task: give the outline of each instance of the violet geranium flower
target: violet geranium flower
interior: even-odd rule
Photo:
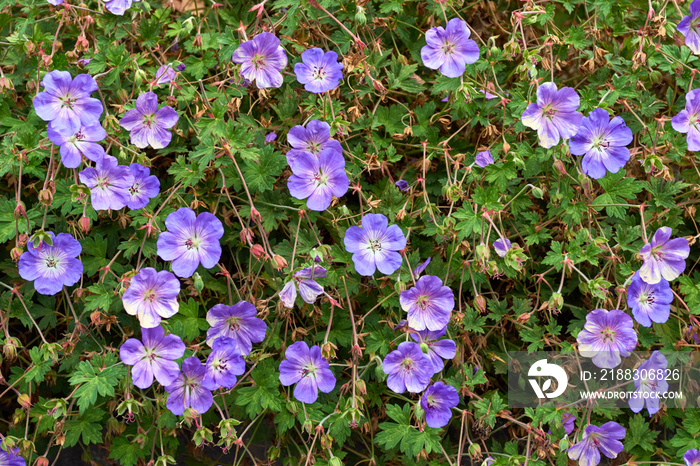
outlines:
[[[670,305],[673,300],[673,294],[668,281],[663,278],[656,284],[650,285],[642,280],[638,270],[633,276],[627,291],[628,295],[627,302],[628,306],[632,309],[632,313],[636,321],[641,325],[647,327],[651,327],[652,322],[663,323],[669,319],[670,313]]]
[[[7,451],[0,448],[0,465],[5,466],[26,466],[26,460],[19,455],[19,448],[14,448]]]
[[[628,402],[631,410],[636,413],[640,412],[646,403],[647,410],[650,416],[659,411],[659,395],[666,393],[669,388],[668,382],[665,380],[668,363],[666,357],[658,350],[652,353],[649,359],[644,362],[637,368],[635,373],[640,375],[634,379],[635,391],[630,398]]]
[[[421,57],[424,65],[431,69],[439,69],[442,74],[450,78],[456,78],[462,76],[466,68],[466,64],[474,64],[479,58],[479,49],[476,43],[470,39],[470,31],[466,22],[458,18],[454,18],[447,22],[447,27],[434,27],[427,31],[425,36],[427,45],[423,46],[421,50]]]
[[[685,109],[680,112],[672,118],[672,125],[673,129],[681,133],[687,133],[686,142],[687,140],[687,147],[689,151],[700,151],[700,89],[694,89],[686,94],[686,102]]]
[[[432,275],[425,275],[416,282],[415,286],[400,293],[400,302],[402,309],[408,313],[407,320],[410,327],[416,330],[430,330],[437,331],[443,329],[450,320],[450,316],[455,304],[453,291],[449,287],[445,286],[440,278]]]
[[[171,273],[167,271],[157,271],[153,268],[148,267],[140,270],[138,274],[132,278],[129,288],[125,291],[122,297],[123,306],[128,314],[137,316],[142,327],[147,328],[157,327],[163,318],[168,318],[177,314],[179,307],[177,297],[181,288],[179,280]]]
[[[440,330],[436,331],[426,330],[419,331],[418,334],[411,332],[411,336],[414,340],[427,346],[427,355],[430,359],[433,367],[433,374],[441,372],[445,365],[444,360],[449,360],[455,357],[456,353],[456,345],[454,341],[450,339],[439,339],[446,334],[446,326]]]
[[[493,157],[490,151],[486,150],[478,153],[475,158],[475,164],[480,167],[483,168],[494,163]]]
[[[175,80],[177,75],[175,70],[170,63],[159,67],[155,75],[155,85],[165,84],[169,83]]]
[[[624,438],[626,433],[625,429],[618,423],[611,421],[599,427],[592,425],[588,425],[585,429],[581,440],[577,443],[569,448],[568,453],[569,458],[575,461],[581,466],[595,466],[600,463],[601,456],[601,452],[607,457],[613,459],[623,451],[623,444],[619,441]]]
[[[120,358],[124,364],[133,366],[131,372],[134,386],[145,389],[152,385],[154,378],[163,386],[169,385],[177,379],[180,373],[179,365],[174,361],[184,355],[185,345],[178,335],[171,334],[166,336],[162,326],[156,326],[155,328],[142,328],[142,342],[134,338],[128,339],[120,348]]]
[[[176,211],[169,214],[165,222],[168,231],[160,233],[157,242],[157,255],[166,261],[172,260],[172,269],[174,274],[183,278],[191,277],[201,263],[207,269],[214,267],[219,260],[222,252],[220,241],[224,231],[221,221],[213,214],[206,212],[196,215],[194,211],[187,207],[181,207]]]
[[[406,247],[406,239],[399,225],[388,225],[388,218],[381,214],[366,214],[362,219],[362,227],[352,226],[346,232],[344,240],[345,249],[352,254],[356,271],[362,276],[372,276],[378,268],[384,275],[389,275],[398,270],[401,264],[401,255],[397,252]]]
[[[590,112],[588,117],[584,117],[578,131],[569,142],[569,151],[575,155],[584,155],[581,162],[583,172],[594,179],[603,178],[608,172],[617,173],[630,158],[630,152],[627,146],[633,141],[633,133],[626,125],[623,119],[619,116],[611,119],[606,110],[598,108]]]
[[[177,124],[179,117],[176,111],[172,108],[168,106],[158,107],[158,98],[156,94],[152,92],[144,92],[137,98],[135,108],[127,111],[119,122],[121,126],[130,132],[130,139],[131,143],[140,148],[145,148],[149,145],[155,149],[162,149],[170,144],[172,137],[172,133],[168,130]]]
[[[279,39],[272,33],[264,32],[255,36],[252,40],[242,43],[233,53],[232,59],[234,63],[241,64],[241,75],[250,82],[254,81],[259,89],[269,88],[277,88],[281,87],[283,80],[281,72],[286,66],[288,62],[285,50],[281,47]]]
[[[128,190],[134,182],[134,178],[130,169],[124,165],[119,165],[116,158],[105,154],[103,158],[96,162],[95,168],[88,167],[78,173],[80,181],[90,189],[91,194],[90,198],[92,207],[97,211],[110,209],[114,210],[118,210],[126,206],[129,201],[129,194]]]
[[[677,26],[677,30],[685,37],[685,43],[691,50],[695,54],[700,54],[700,31],[699,27],[700,23],[700,1],[695,0],[690,4],[689,15],[684,17],[683,17]]]
[[[537,130],[540,145],[545,148],[550,148],[559,143],[560,139],[566,139],[575,136],[578,131],[583,119],[582,114],[577,111],[580,103],[580,97],[572,87],[565,87],[559,90],[552,81],[539,86],[537,90],[537,101],[529,104],[522,116],[522,122],[525,126]]]
[[[64,286],[71,286],[79,281],[83,271],[83,264],[77,257],[82,251],[81,245],[74,237],[67,233],[60,233],[56,235],[52,232],[45,233],[52,238],[52,246],[43,241],[35,246],[33,238],[27,242],[27,250],[20,257],[18,265],[19,275],[25,280],[34,281],[34,288],[38,293],[46,295],[53,295],[61,291]]]
[[[388,375],[387,382],[387,386],[393,391],[397,393],[402,393],[407,390],[412,393],[418,393],[424,390],[428,385],[433,374],[433,365],[430,359],[422,350],[418,343],[404,341],[399,345],[397,349],[388,354],[384,359],[382,366],[384,371]]]
[[[174,415],[182,415],[185,409],[190,408],[194,409],[199,414],[203,414],[209,410],[213,403],[213,396],[210,390],[205,387],[203,383],[206,373],[205,367],[197,357],[192,356],[185,359],[182,364],[182,371],[173,383],[165,387],[165,391],[170,393],[166,405]]]
[[[427,268],[431,261],[431,257],[430,256],[427,260],[417,266],[413,271],[413,277],[418,278],[423,271]]]
[[[343,77],[342,71],[343,65],[338,62],[338,55],[335,51],[324,52],[321,48],[315,47],[302,52],[302,62],[295,64],[294,69],[295,74],[299,83],[304,85],[305,90],[312,93],[323,93],[335,89],[340,83]]]
[[[127,9],[129,9],[133,2],[134,1],[141,1],[139,0],[107,0],[105,6],[107,10],[114,14],[119,16],[123,16]]]
[[[331,138],[330,129],[330,125],[320,120],[314,119],[309,122],[306,127],[299,125],[292,127],[287,134],[287,139],[289,143],[293,148],[288,151],[286,155],[289,165],[303,152],[309,152],[315,155],[319,155],[321,151],[327,148],[331,148],[342,154],[343,151],[340,142]]]
[[[81,126],[90,126],[99,125],[99,119],[103,110],[102,102],[89,96],[98,88],[95,80],[87,74],[81,74],[72,79],[70,72],[54,70],[46,74],[42,81],[42,86],[46,89],[33,98],[33,105],[36,113],[42,120],[51,122],[54,130],[63,134],[74,134],[80,130]]]
[[[293,174],[288,181],[288,187],[291,195],[297,199],[307,199],[307,208],[316,211],[325,211],[330,205],[333,197],[341,197],[348,191],[349,182],[345,169],[345,161],[342,154],[331,148],[322,150],[318,157],[308,152],[304,152],[294,159],[290,164]]]
[[[682,274],[686,266],[685,261],[689,254],[690,249],[688,240],[684,238],[677,238],[671,239],[672,229],[668,227],[661,227],[655,232],[650,243],[645,244],[639,252],[644,262],[639,271],[640,278],[649,284],[656,284],[660,282],[662,278],[671,281],[675,279]]]
[[[150,200],[158,195],[160,191],[160,181],[156,175],[150,175],[150,169],[137,163],[132,163],[129,167],[134,179],[133,183],[128,189],[129,200],[127,203],[127,207],[132,210],[140,209],[146,206]]]
[[[324,393],[330,393],[335,387],[337,380],[329,368],[329,362],[323,357],[319,346],[315,345],[310,348],[305,341],[297,341],[288,347],[285,352],[285,360],[280,363],[279,370],[279,379],[282,385],[289,386],[296,383],[294,390],[294,395],[297,400],[307,404],[314,403],[317,399],[319,390]]]
[[[432,428],[440,428],[446,426],[452,417],[451,409],[459,404],[460,398],[456,389],[452,386],[439,381],[427,388],[420,400],[421,407],[425,413],[426,424]]]
[[[232,306],[227,306],[223,304],[218,304],[214,306],[208,311],[206,320],[211,327],[207,332],[207,344],[212,348],[216,339],[222,336],[232,338],[236,343],[237,349],[242,356],[246,356],[252,351],[252,343],[258,343],[264,340],[267,327],[264,321],[256,317],[257,313],[255,306],[248,302],[241,301]]]
[[[314,304],[317,298],[324,293],[323,287],[316,282],[315,279],[326,277],[327,271],[323,266],[312,266],[300,270],[294,273],[292,279],[286,283],[283,289],[279,294],[281,300],[286,308],[292,309],[297,295],[297,287],[302,298],[307,304]]]
[[[621,310],[615,310],[595,309],[587,314],[584,328],[577,336],[579,350],[582,356],[592,358],[593,363],[599,368],[613,368],[620,364],[622,357],[628,357],[637,345],[637,335],[633,327],[633,321],[631,317]]]
[[[395,186],[401,191],[404,192],[408,190],[409,189],[409,185],[407,181],[402,179],[399,180],[395,182]]]
[[[573,414],[567,413],[562,414],[561,424],[564,428],[564,431],[566,435],[570,434],[574,431],[575,427],[575,422],[576,418]]]
[[[71,133],[64,130],[60,131],[55,130],[51,122],[48,127],[47,135],[50,141],[54,144],[60,146],[61,161],[66,168],[77,168],[81,162],[81,154],[90,160],[96,162],[102,159],[105,154],[105,150],[98,142],[103,140],[107,134],[105,130],[99,123],[91,126],[81,126],[78,131]]]
[[[222,336],[214,340],[212,351],[207,359],[206,366],[206,374],[202,383],[207,388],[211,390],[218,390],[220,387],[231,388],[235,386],[237,380],[236,376],[241,375],[245,373],[245,361],[238,350],[234,339]]]
[[[690,449],[685,452],[683,457],[684,461],[687,466],[700,466],[700,449]]]
[[[505,257],[508,252],[511,248],[512,244],[507,238],[501,238],[493,242],[493,246],[496,252],[499,257]]]

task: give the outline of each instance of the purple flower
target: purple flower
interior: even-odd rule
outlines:
[[[176,276],[186,278],[192,276],[200,263],[207,269],[214,267],[219,260],[222,252],[219,239],[223,236],[223,226],[220,220],[213,214],[206,212],[196,215],[192,208],[182,207],[176,211],[169,214],[165,222],[168,231],[160,233],[157,242],[157,254],[162,259],[168,261],[172,260],[172,269]]]
[[[661,227],[654,234],[651,242],[644,245],[639,253],[644,261],[639,271],[640,278],[649,284],[656,284],[660,282],[662,278],[671,281],[675,279],[682,274],[686,266],[685,261],[689,254],[689,244],[687,239],[681,238],[670,239],[672,233],[672,229],[668,227]]]
[[[213,397],[211,391],[204,386],[203,383],[206,373],[205,367],[198,358],[193,356],[185,359],[182,364],[182,372],[173,383],[165,387],[166,392],[170,393],[166,405],[174,415],[179,415],[183,414],[185,409],[190,408],[194,409],[199,414],[203,414],[209,410],[213,403]]]
[[[262,89],[272,87],[277,88],[281,87],[283,80],[281,72],[286,66],[288,61],[286,53],[280,44],[280,40],[272,33],[264,32],[255,36],[253,39],[243,43],[234,51],[232,58],[233,62],[241,65],[241,75],[246,79],[250,81],[255,81],[258,88]]]
[[[132,5],[133,1],[141,1],[139,0],[107,0],[106,5],[107,10],[116,15],[123,16],[126,10]]]
[[[0,449],[0,465],[5,466],[26,466],[26,462],[19,454],[19,448],[12,448],[9,452],[3,449]]]
[[[594,466],[600,463],[601,456],[601,452],[607,457],[612,459],[617,457],[618,454],[623,451],[623,444],[619,441],[624,438],[626,433],[625,429],[620,424],[611,421],[606,423],[599,427],[592,425],[588,425],[585,429],[582,439],[577,443],[569,448],[568,453],[569,458],[578,462],[580,466]]]
[[[685,37],[685,43],[691,50],[695,54],[700,54],[700,32],[698,28],[700,21],[700,1],[694,0],[690,6],[690,15],[683,17],[677,26],[677,30]]]
[[[176,79],[176,73],[171,64],[170,64],[160,66],[156,73],[155,78],[155,83],[156,85],[169,83]]]
[[[132,163],[129,168],[134,178],[133,184],[128,188],[129,200],[126,205],[132,210],[140,209],[146,206],[150,200],[158,195],[160,191],[160,182],[157,176],[150,174],[150,169],[137,163]]]
[[[103,107],[100,101],[89,96],[97,89],[97,84],[93,78],[87,74],[80,74],[73,79],[69,72],[56,70],[46,74],[41,82],[46,91],[38,93],[33,102],[35,112],[42,120],[51,122],[53,130],[66,134],[74,134],[80,130],[81,126],[90,126],[99,125],[99,119],[103,111]]]
[[[622,357],[628,357],[637,345],[637,335],[633,327],[633,321],[631,317],[621,310],[614,310],[596,309],[587,314],[585,327],[578,335],[577,339],[581,356],[590,357],[596,366],[602,368],[613,368],[620,364]]]
[[[349,182],[345,169],[345,161],[341,153],[332,148],[322,150],[318,157],[308,152],[303,152],[290,163],[293,174],[288,180],[288,187],[291,195],[298,199],[307,199],[307,207],[312,210],[319,211],[324,211],[330,206],[333,196],[340,198],[348,191]]]
[[[127,111],[120,121],[120,125],[130,132],[130,137],[131,143],[140,148],[145,148],[149,145],[155,149],[160,149],[168,146],[171,141],[172,135],[169,129],[176,125],[179,117],[176,111],[168,105],[158,109],[158,98],[156,94],[152,92],[146,92],[138,96],[136,103],[136,108]]]
[[[427,260],[420,264],[414,269],[413,274],[415,278],[419,277],[421,273],[425,270],[430,263],[431,262],[431,258],[430,256]]]
[[[511,248],[512,244],[507,238],[502,238],[497,240],[493,244],[494,248],[499,257],[505,257],[505,256]]]
[[[475,164],[480,167],[483,168],[494,163],[494,160],[490,151],[486,149],[486,151],[479,152],[476,156],[475,160]]]
[[[423,46],[421,50],[421,57],[424,65],[431,69],[440,69],[441,73],[450,78],[456,78],[462,76],[467,64],[474,64],[479,59],[479,49],[476,43],[470,39],[470,31],[466,22],[458,18],[453,18],[447,24],[446,29],[442,27],[434,27],[427,31],[425,36],[427,45]]]
[[[668,281],[661,278],[658,284],[650,285],[643,281],[638,270],[634,275],[628,288],[628,295],[627,304],[632,310],[633,316],[637,322],[646,327],[651,327],[652,322],[663,323],[669,319],[670,313],[670,305],[673,300],[673,294]]]
[[[629,400],[629,405],[631,410],[636,413],[640,412],[646,403],[647,410],[650,416],[659,411],[659,395],[666,393],[669,388],[668,382],[666,380],[666,371],[668,362],[665,356],[657,350],[652,353],[649,359],[644,362],[637,368],[636,373],[640,376],[633,379],[636,390]]]
[[[700,450],[696,449],[689,449],[684,454],[683,458],[687,466],[700,466]]]
[[[407,319],[410,327],[416,330],[430,330],[437,331],[443,329],[449,321],[451,312],[454,308],[454,294],[450,288],[444,285],[440,277],[425,275],[416,282],[415,286],[400,293],[400,302],[402,309],[408,313]]]
[[[400,190],[404,192],[408,190],[409,189],[409,185],[407,181],[402,179],[399,180],[395,182],[395,186]]]
[[[322,121],[314,119],[309,122],[306,127],[299,125],[292,127],[287,134],[287,139],[292,148],[286,154],[289,165],[303,152],[309,152],[317,156],[322,150],[330,147],[342,154],[342,147],[338,141],[331,138],[330,129],[330,125]]]
[[[255,307],[251,303],[244,301],[240,301],[232,306],[227,306],[223,304],[217,304],[210,309],[207,314],[207,321],[211,327],[207,332],[207,344],[212,348],[216,339],[222,336],[232,338],[236,343],[237,349],[242,356],[247,356],[251,351],[253,342],[258,343],[264,340],[267,327],[264,321],[256,317],[257,311]]]
[[[96,162],[101,160],[105,154],[104,148],[97,143],[105,138],[107,134],[105,130],[99,123],[92,126],[82,126],[75,132],[71,132],[64,129],[60,131],[55,130],[51,122],[48,127],[47,134],[50,141],[60,147],[61,161],[66,168],[76,168],[80,165],[81,159],[81,154],[90,160]]]
[[[269,143],[277,139],[277,135],[274,131],[269,133],[265,135],[265,141]]]
[[[387,385],[391,390],[397,393],[402,393],[407,390],[412,393],[417,393],[423,391],[428,385],[433,374],[433,365],[430,359],[421,349],[420,345],[416,343],[403,341],[397,349],[388,354],[384,359],[382,367],[384,371],[388,376]]]
[[[63,0],[47,0],[49,4],[56,6],[63,3]],[[0,464],[2,464],[1,462]]]
[[[336,52],[332,51],[324,53],[322,49],[316,47],[307,50],[302,53],[302,63],[295,64],[294,70],[299,83],[304,85],[306,91],[314,93],[321,93],[329,91],[336,88],[340,83],[343,77],[342,71],[343,65],[338,62],[338,56]]]
[[[685,109],[672,118],[672,128],[681,133],[687,133],[687,142],[688,150],[693,151],[700,151],[700,128],[698,124],[700,119],[700,89],[696,89],[686,93],[686,104]],[[697,0],[693,4],[698,3]],[[696,8],[700,9],[700,5]]]
[[[222,336],[214,340],[213,344],[212,351],[207,359],[206,366],[206,374],[202,383],[207,388],[211,390],[216,390],[221,387],[230,388],[234,387],[237,380],[236,376],[241,375],[245,373],[245,362],[238,349],[234,339]]]
[[[178,65],[174,68],[178,71],[183,71],[186,69],[186,65],[183,63],[182,63]],[[177,45],[176,43],[173,47],[173,50],[177,50]]]
[[[63,286],[71,286],[79,281],[83,271],[83,263],[76,257],[83,251],[80,243],[68,233],[60,233],[56,235],[52,232],[46,232],[52,239],[52,246],[43,241],[35,247],[33,238],[27,242],[27,251],[22,254],[18,264],[19,274],[24,280],[33,281],[35,289],[38,293],[46,295],[53,295],[61,291]]]
[[[446,426],[449,422],[452,416],[451,409],[459,404],[460,398],[456,389],[452,386],[441,382],[437,382],[426,389],[420,400],[421,406],[425,413],[425,417],[427,425],[432,428],[440,428]]]
[[[569,151],[575,155],[583,155],[582,162],[582,168],[584,173],[595,179],[603,178],[607,172],[616,173],[621,169],[630,158],[630,151],[626,146],[632,142],[633,138],[632,132],[621,117],[611,118],[606,110],[598,108],[590,112],[588,117],[584,117],[577,133],[569,142]]]
[[[174,361],[183,356],[185,351],[185,345],[178,335],[171,334],[166,336],[162,326],[156,326],[155,328],[142,328],[142,342],[134,338],[128,339],[120,348],[120,358],[124,364],[133,366],[131,372],[134,386],[145,389],[152,385],[154,378],[163,386],[171,385],[178,377],[180,373],[179,365]]]
[[[329,367],[329,363],[321,354],[320,346],[316,345],[310,348],[305,341],[297,341],[288,347],[285,352],[285,360],[280,363],[279,370],[279,379],[283,386],[288,386],[297,383],[294,389],[294,395],[297,400],[307,404],[314,403],[317,399],[319,390],[324,393],[332,392],[336,384],[336,379]]]
[[[294,273],[292,279],[284,287],[279,296],[285,307],[292,309],[297,295],[297,286],[302,298],[307,304],[314,304],[317,298],[324,293],[323,287],[316,282],[315,279],[326,277],[327,271],[324,267],[318,266],[313,266],[302,269]]]
[[[440,330],[436,331],[424,330],[417,332],[419,334],[411,333],[411,337],[415,340],[426,345],[428,350],[426,355],[430,358],[433,368],[433,374],[440,372],[445,366],[443,359],[448,360],[454,358],[456,354],[456,345],[454,341],[450,339],[438,340],[446,334],[446,326]]]
[[[353,255],[353,261],[357,272],[364,276],[372,276],[377,268],[383,274],[388,275],[398,270],[401,264],[401,255],[397,252],[406,247],[406,239],[400,227],[396,225],[389,226],[387,217],[381,214],[366,214],[362,219],[362,227],[352,226],[346,232],[344,240],[345,249]]]
[[[560,139],[572,138],[577,133],[582,121],[582,114],[577,111],[581,99],[573,88],[567,87],[558,90],[556,84],[550,82],[540,85],[537,91],[537,101],[529,104],[522,116],[522,124],[538,131],[540,145],[545,148],[550,148],[558,143]]]
[[[179,307],[177,297],[181,288],[179,280],[171,273],[167,271],[157,271],[153,268],[148,267],[140,270],[138,274],[132,278],[129,288],[125,291],[122,297],[123,306],[128,314],[137,316],[142,327],[147,328],[157,327],[163,318],[168,318],[177,314]]]
[[[133,185],[134,177],[129,167],[123,165],[119,165],[116,158],[105,154],[102,159],[96,162],[95,168],[87,167],[79,173],[79,180],[89,188],[91,192],[91,201],[92,207],[96,210],[105,210],[109,209],[118,210],[126,206],[129,201],[129,188]]]
[[[561,422],[564,429],[565,434],[568,435],[572,433],[575,428],[575,424],[576,416],[569,413],[563,413],[562,416]]]

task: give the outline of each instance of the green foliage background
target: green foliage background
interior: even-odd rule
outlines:
[[[98,1],[54,7],[42,0],[0,1],[0,229],[1,257],[0,340],[4,349],[0,366],[0,431],[32,461],[78,446],[84,460],[128,466],[147,463],[226,464],[256,458],[290,464],[375,464],[464,464],[491,456],[503,464],[564,465],[567,461],[559,412],[550,409],[508,410],[505,351],[572,350],[588,310],[625,308],[624,283],[640,265],[641,234],[666,225],[692,241],[686,272],[673,286],[677,294],[668,323],[639,328],[639,349],[697,350],[688,332],[699,332],[700,296],[697,247],[698,159],[669,122],[685,105],[684,94],[695,86],[697,59],[674,28],[690,5],[666,1],[345,1],[279,1],[253,2],[196,3],[198,8],[184,12],[181,4],[137,2],[121,17],[110,14]],[[135,389],[118,357],[118,348],[129,336],[139,336],[138,322],[123,311],[120,296],[137,266],[169,267],[156,257],[156,239],[167,215],[182,206],[213,212],[226,223],[222,262],[226,270],[199,268],[205,289],[198,293],[192,280],[184,280],[179,313],[165,326],[188,343],[187,356],[205,354],[206,311],[213,305],[243,299],[253,302],[268,325],[267,337],[248,358],[248,372],[234,389],[215,397],[222,411],[213,408],[200,419],[175,417],[166,409],[163,388]],[[74,173],[61,165],[31,102],[46,71],[87,72],[97,78],[105,108],[106,150],[123,164],[141,162],[161,179],[161,195],[140,211],[98,212],[73,198]],[[439,276],[455,291],[457,306],[447,330],[459,349],[441,376],[461,392],[460,410],[445,429],[424,428],[412,411],[418,396],[398,395],[387,389],[379,361],[406,336],[392,327],[405,317],[397,295],[412,284],[409,269],[432,257],[427,273]],[[577,89],[584,114],[600,106],[623,118],[635,134],[631,159],[623,170],[598,181],[587,178],[565,144],[548,150],[539,147],[535,136],[519,119],[541,81]],[[287,192],[286,131],[313,118],[328,121],[344,150],[352,190],[324,213],[312,212]],[[597,425],[612,419],[626,427],[625,450],[616,461],[680,463],[683,451],[700,446],[700,412],[666,408],[649,418],[644,410],[580,410],[573,438],[579,438],[587,419]],[[82,243],[83,280],[66,295],[42,296],[20,278],[10,252],[44,224],[47,230],[72,233]],[[407,262],[390,277],[360,278],[341,242],[345,231],[369,211],[384,214],[408,235]],[[148,90],[159,65],[168,62],[187,65],[174,84],[153,89],[181,114],[171,145],[161,150],[137,150],[117,122],[139,94]],[[335,390],[304,409],[276,378],[285,347],[298,339],[324,346],[339,382]],[[456,16],[468,21],[482,54],[461,79],[449,79],[424,67],[419,56],[426,30]],[[241,41],[263,31],[276,32],[290,59],[282,89],[244,88],[230,56]],[[344,82],[327,97],[306,93],[291,72],[302,51],[315,46],[339,52],[344,64]],[[286,310],[276,295],[293,270],[310,262],[312,249],[322,251],[330,273],[322,282],[338,308],[327,298]],[[482,246],[498,239],[483,212],[519,247],[502,259]],[[498,162],[484,169],[470,167],[477,152],[489,148]],[[406,194],[393,185],[400,177],[412,185]],[[87,233],[78,224],[83,215],[92,221]],[[255,244],[267,255],[257,259],[251,252]],[[266,144],[265,134],[275,131],[279,138]],[[485,100],[484,89],[498,97]]]

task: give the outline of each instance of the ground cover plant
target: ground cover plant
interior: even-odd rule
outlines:
[[[700,412],[694,396],[674,405],[650,399],[611,409],[588,403],[521,408],[511,406],[508,387],[508,352],[558,351],[577,354],[603,369],[615,369],[632,351],[645,355],[639,367],[652,373],[672,367],[663,350],[691,358],[700,345],[700,273],[697,269],[700,126],[700,0],[404,1],[264,0],[260,2],[0,0],[0,271],[0,465],[111,464],[127,466],[181,464],[553,465],[654,464],[700,465]],[[635,379],[633,390],[653,395],[669,390],[665,379]],[[689,379],[686,388],[697,396],[700,379]]]

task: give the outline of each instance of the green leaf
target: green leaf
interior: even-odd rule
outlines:
[[[117,365],[116,356],[112,353],[108,353],[104,358],[101,357],[95,358],[90,361],[83,361],[79,363],[77,369],[69,379],[71,385],[80,385],[74,393],[81,414],[85,413],[87,409],[95,404],[98,394],[101,396],[114,396],[114,388],[124,374],[125,366]],[[111,367],[105,367],[110,363]]]
[[[115,438],[110,450],[109,458],[119,461],[123,466],[135,466],[139,460],[147,457],[149,453],[148,451],[141,448],[139,444],[132,441],[122,436]]]
[[[646,451],[654,451],[656,442],[654,441],[660,432],[650,430],[648,420],[644,418],[641,414],[637,414],[631,418],[627,432],[624,441],[625,450],[630,451],[638,447]]]
[[[607,204],[619,204],[628,205],[626,200],[634,198],[637,193],[641,192],[643,188],[641,183],[629,177],[625,177],[625,171],[621,170],[616,173],[609,173],[603,178],[598,180],[605,193],[597,197],[592,203],[596,205]],[[625,217],[627,209],[621,206],[606,206],[606,213],[611,216],[621,218]],[[601,211],[604,207],[595,207],[595,210]]]
[[[287,166],[286,157],[280,152],[274,151],[273,146],[266,146],[262,149],[259,161],[254,161],[246,160],[245,165],[242,170],[247,185],[251,192],[257,192],[261,193],[273,189],[275,180],[281,175],[283,169]]]
[[[87,445],[91,443],[97,444],[102,442],[102,436],[101,432],[103,427],[102,423],[105,412],[100,409],[93,409],[83,414],[79,417],[66,422],[65,431],[65,446],[71,447],[77,444],[82,436],[82,444]]]
[[[441,440],[439,434],[439,429],[435,429],[428,427],[422,432],[410,424],[411,416],[411,405],[407,403],[401,407],[394,405],[387,405],[387,415],[396,422],[384,422],[379,424],[380,431],[375,438],[375,442],[379,445],[382,445],[388,449],[392,449],[398,446],[401,452],[414,457],[424,449],[429,453],[436,451],[440,451]]]

